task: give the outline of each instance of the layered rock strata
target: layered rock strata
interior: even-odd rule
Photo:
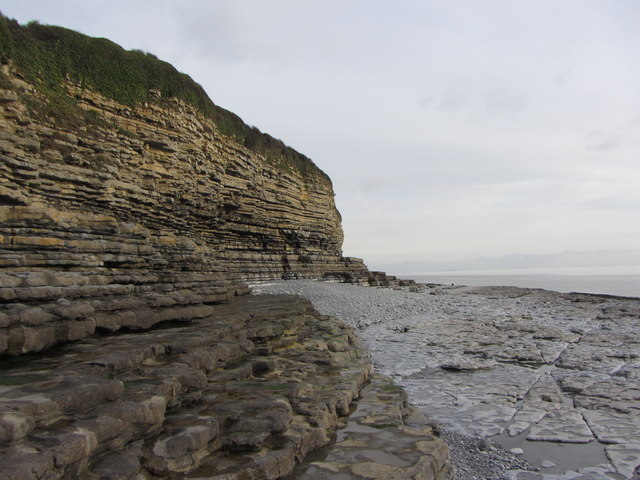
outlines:
[[[299,168],[266,156],[221,133],[216,123],[185,102],[153,93],[149,102],[132,106],[121,104],[67,80],[66,95],[29,84],[10,64],[3,64],[0,81],[0,240],[0,479],[128,479],[203,478],[225,480],[282,478],[311,451],[329,443],[371,373],[370,360],[349,329],[334,319],[318,316],[305,301],[282,297],[273,299],[246,297],[248,281],[281,278],[313,277],[375,285],[407,284],[381,272],[369,272],[361,259],[342,257],[342,230],[330,179],[317,168]],[[446,449],[427,424],[417,424],[410,434],[403,429],[410,416],[405,404],[399,421],[387,435],[393,443],[429,445],[403,457],[415,472],[427,468],[429,478],[448,478],[451,474],[441,461]]]
[[[63,342],[79,340],[98,332],[113,332],[121,329],[142,330],[163,322],[185,322],[210,316],[214,305],[249,290],[239,282],[229,279],[211,249],[188,238],[165,232],[155,234],[139,225],[121,223],[109,216],[62,212],[56,209],[29,205],[29,206],[0,206],[0,235],[5,241],[0,256],[4,268],[0,272],[0,354],[13,356],[43,350]]]
[[[350,329],[338,320],[318,315],[307,301],[291,296],[244,296],[224,305],[214,306],[210,316],[192,322],[189,326],[178,325],[141,332],[83,340],[26,361],[18,359],[3,366],[0,383],[0,479],[52,479],[65,478],[126,479],[194,478],[205,479],[272,479],[284,477],[311,451],[328,443],[371,374],[370,358]],[[452,478],[445,465],[446,447],[423,420],[406,420],[411,416],[402,393],[387,380],[377,379],[372,388],[379,401],[367,392],[360,408],[368,412],[360,421],[382,445],[364,443],[348,447],[352,459],[341,461],[357,468],[372,468],[372,460],[363,463],[356,453],[380,456],[379,462],[394,470],[385,457],[387,447],[394,444],[403,462],[422,474],[397,478]],[[342,437],[354,435],[348,427]]]
[[[70,84],[69,93],[96,121],[79,125],[55,116],[47,116],[30,104],[46,101],[37,90],[4,68],[13,86],[0,92],[0,299],[4,304],[0,314],[0,354],[16,355],[39,351],[60,343],[80,339],[101,330],[144,329],[160,322],[197,319],[209,315],[209,306],[246,291],[244,280],[291,277],[324,277],[360,283],[379,282],[380,276],[369,273],[361,260],[341,256],[342,231],[329,179],[316,169],[307,174],[281,168],[219,133],[215,124],[181,101],[171,100],[131,108]]]
[[[48,102],[33,87],[12,76],[15,89],[1,90],[0,179],[2,205],[40,205],[78,214],[88,213],[113,217],[119,222],[137,224],[159,234],[166,231],[207,244],[228,273],[247,279],[332,276],[341,278],[346,274],[357,280],[366,279],[366,268],[359,259],[342,258],[341,250],[343,235],[330,179],[316,169],[305,172],[279,166],[220,133],[213,122],[182,101],[170,99],[129,107],[77,86],[68,85],[68,94],[80,108],[90,112],[93,123],[77,124],[26,106]]]

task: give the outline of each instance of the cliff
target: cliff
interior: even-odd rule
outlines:
[[[379,272],[369,272],[361,260],[341,256],[342,230],[330,179],[307,158],[214,105],[195,83],[165,63],[140,52],[126,52],[105,39],[92,39],[68,30],[34,24],[25,27],[0,16],[0,358],[0,479],[90,478],[281,478],[312,450],[328,443],[371,373],[370,360],[351,331],[335,320],[320,316],[305,302],[288,296],[260,300],[246,296],[248,280],[307,277],[373,284],[399,283]],[[415,428],[416,453],[407,464],[417,476],[425,461],[446,478],[446,449],[436,437],[425,443],[432,427],[412,414],[401,396],[390,401],[394,428]]]
[[[246,291],[245,281],[262,279],[307,277],[385,285],[396,280],[368,270],[361,260],[341,256],[342,230],[330,179],[309,159],[255,128],[247,127],[238,117],[214,105],[194,82],[165,63],[140,52],[128,52],[103,39],[93,39],[65,29],[34,24],[25,27],[1,17],[0,28],[6,35],[0,46],[3,62],[0,79],[0,263],[3,269],[0,296],[7,303],[9,319],[0,326],[0,353],[17,354],[40,350],[64,341],[81,339],[98,329],[147,328],[158,322],[207,315],[204,306]],[[148,80],[129,78],[142,64]],[[163,88],[188,100],[163,96]],[[94,62],[104,56],[113,57],[105,64]]]
[[[3,89],[2,152],[5,156],[2,169],[5,205],[40,205],[78,214],[107,215],[119,223],[132,223],[159,234],[169,233],[190,238],[208,248],[229,275],[238,278],[280,278],[284,276],[319,276],[365,270],[361,264],[355,270],[341,255],[342,233],[339,214],[334,203],[332,186],[327,177],[318,172],[307,173],[272,165],[262,154],[254,152],[220,133],[215,123],[197,112],[193,107],[177,99],[144,103],[131,108],[76,85],[66,85],[67,92],[77,106],[88,113],[89,121],[76,126],[61,112],[43,111],[49,100],[30,85],[14,78],[9,80],[20,86],[17,92]],[[6,191],[20,192],[20,197],[13,196]]]
[[[328,277],[343,280],[366,281],[367,269],[359,260],[341,257],[343,235],[330,179],[302,156],[297,163],[287,163],[282,149],[257,151],[244,146],[236,136],[223,134],[216,122],[193,105],[176,98],[164,98],[159,90],[150,91],[148,101],[127,105],[106,97],[68,76],[53,88],[28,74],[9,58],[3,66],[0,96],[0,264],[3,268],[0,295],[6,303],[8,319],[0,327],[0,353],[17,354],[41,350],[57,343],[83,338],[98,329],[147,328],[158,322],[207,316],[207,305],[248,290],[242,285],[247,280],[298,277]],[[48,38],[41,42],[46,46],[55,41]]]

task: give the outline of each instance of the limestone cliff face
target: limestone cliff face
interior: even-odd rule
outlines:
[[[318,170],[304,173],[272,164],[267,159],[220,134],[215,124],[181,101],[169,98],[131,108],[70,84],[68,93],[88,115],[86,123],[73,122],[59,114],[47,115],[29,105],[47,103],[34,88],[5,69],[13,85],[0,91],[0,298],[7,303],[0,314],[0,353],[18,354],[37,351],[68,340],[77,340],[100,330],[147,328],[158,322],[207,317],[207,306],[248,290],[242,285],[247,280],[295,277],[331,277],[346,280],[366,280],[366,267],[358,260],[341,257],[342,230],[330,180]]]
[[[143,89],[145,101],[125,105],[74,82],[66,69],[78,51],[92,51],[89,61],[75,65],[77,74],[100,63],[98,52],[115,52],[123,62],[130,57],[111,43],[54,27],[23,27],[0,16],[0,411],[0,480],[217,478],[278,480],[300,469],[292,478],[318,478],[338,472],[345,478],[452,479],[446,448],[428,422],[407,406],[405,395],[384,378],[361,391],[371,374],[371,361],[354,333],[338,320],[321,316],[298,297],[248,296],[247,280],[318,277],[371,284],[402,283],[379,272],[368,272],[361,260],[341,257],[342,231],[330,179],[302,155],[250,127],[209,101],[200,104],[162,97],[160,91]],[[310,451],[328,444],[361,394],[361,404],[349,437],[319,464],[300,464]],[[136,52],[133,66],[167,74],[172,86],[189,83],[182,96],[199,90],[170,67]],[[394,466],[361,461],[370,458],[401,457]],[[45,70],[59,75],[52,82],[42,78]],[[11,58],[22,61],[22,70],[12,67]],[[147,84],[140,81],[125,85],[134,89]],[[129,78],[126,68],[113,78]],[[109,70],[113,59],[98,64]]]
[[[62,210],[110,215],[121,221],[137,223],[154,231],[169,231],[207,244],[229,272],[238,273],[244,278],[269,278],[285,276],[314,276],[345,269],[341,249],[343,238],[339,215],[333,200],[334,193],[329,178],[317,171],[304,175],[292,169],[287,170],[271,164],[261,155],[251,151],[219,133],[215,124],[181,101],[169,99],[132,108],[117,103],[86,90],[70,86],[69,92],[83,108],[93,112],[97,120],[94,124],[70,129],[56,118],[32,119],[24,105],[26,92],[11,102],[11,92],[5,92],[2,126],[4,134],[2,152],[9,157],[4,162],[2,173],[5,188],[17,190],[28,198],[29,203],[39,202]]]

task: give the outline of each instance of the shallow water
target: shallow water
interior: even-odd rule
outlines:
[[[596,440],[587,444],[571,444],[552,442],[526,441],[526,432],[516,437],[511,437],[505,433],[493,438],[494,442],[508,449],[515,448],[522,448],[525,452],[525,457],[532,466],[541,469],[541,473],[550,474],[562,474],[569,470],[575,471],[586,466],[595,466],[608,463],[608,459],[605,453],[605,445]],[[555,464],[555,467],[540,467],[543,461],[549,461]]]

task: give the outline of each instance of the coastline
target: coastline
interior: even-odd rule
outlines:
[[[381,289],[307,281],[294,281],[255,285],[255,293],[284,292],[306,296],[321,313],[336,316],[355,327],[372,354],[376,370],[389,375],[408,391],[410,402],[432,418],[444,430],[467,439],[460,446],[449,440],[453,460],[458,466],[458,479],[497,478],[496,474],[517,480],[524,478],[549,480],[569,478],[633,478],[633,471],[640,462],[640,453],[633,439],[640,435],[640,423],[622,411],[637,411],[637,402],[624,400],[638,382],[637,341],[640,299],[598,294],[564,293],[513,287],[469,287],[436,285],[420,286],[413,289]],[[543,457],[550,451],[547,447],[593,449],[588,457],[596,464],[555,461]],[[506,461],[497,454],[514,447],[513,439],[521,441],[525,454],[510,456],[529,461],[536,472],[504,468]],[[561,430],[578,428],[575,437],[558,435]],[[573,419],[573,424],[552,421],[561,416]],[[512,440],[503,442],[506,449],[500,449],[500,432]],[[486,462],[498,470],[483,472]],[[598,403],[598,398],[614,407],[608,409]],[[596,340],[611,343],[599,347]],[[451,377],[459,384],[452,387]]]
[[[542,268],[475,270],[458,270],[403,274],[399,276],[413,279],[420,283],[429,283],[465,286],[510,286],[522,288],[539,288],[560,293],[588,293],[598,295],[609,295],[634,298],[640,297],[640,266],[618,266],[555,268]]]

